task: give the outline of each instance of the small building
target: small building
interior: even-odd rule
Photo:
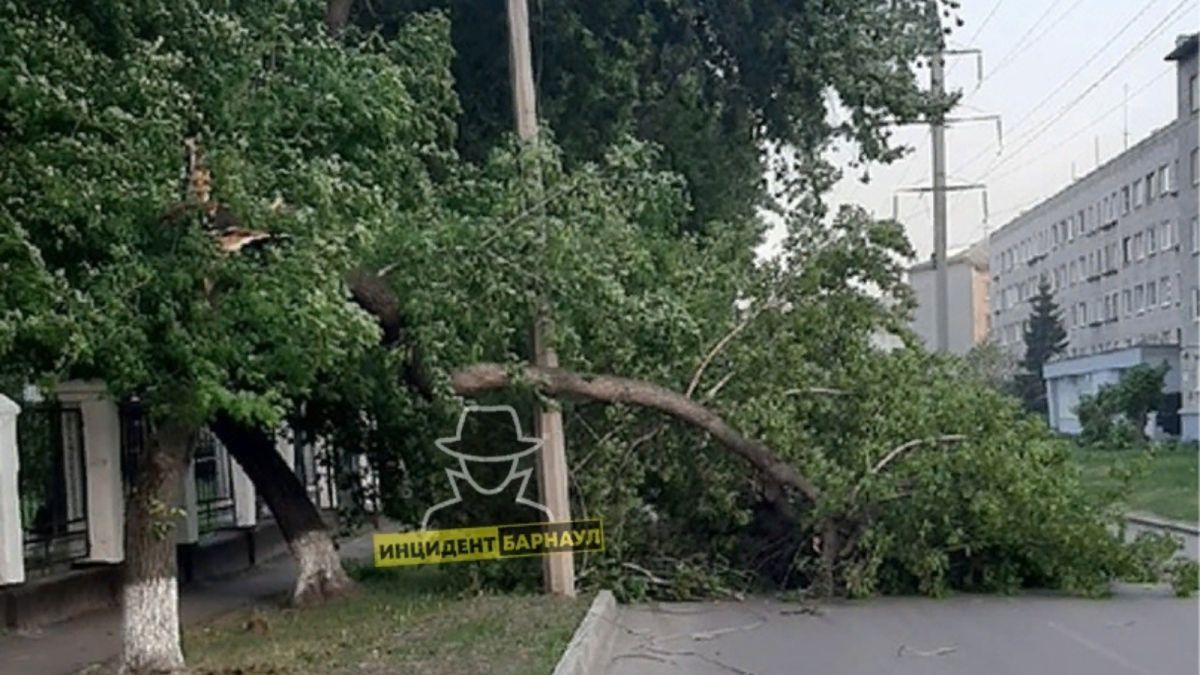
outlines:
[[[1101,386],[1119,382],[1122,372],[1139,364],[1158,365],[1165,363],[1169,366],[1164,387],[1168,400],[1177,401],[1181,387],[1179,351],[1175,345],[1140,345],[1132,347],[1051,362],[1044,366],[1043,373],[1046,383],[1050,427],[1064,433],[1077,434],[1082,430],[1077,414],[1077,407],[1082,397],[1096,394]],[[1162,431],[1178,433],[1178,423],[1161,425]],[[1174,417],[1175,410],[1170,410],[1169,416]]]
[[[948,352],[963,355],[988,338],[990,328],[988,257],[985,239],[947,257],[949,337]],[[912,330],[921,338],[928,349],[932,350],[937,348],[936,296],[936,263],[931,260],[912,266],[908,271],[908,282],[914,293],[917,305],[911,324]]]

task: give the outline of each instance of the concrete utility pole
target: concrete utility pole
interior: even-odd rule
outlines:
[[[936,276],[936,306],[935,311],[937,351],[947,351],[949,346],[947,240],[946,166],[945,145],[945,122],[939,115],[931,121],[932,173],[934,231],[934,260]],[[944,56],[940,50],[930,58],[931,92],[934,98],[939,101],[945,99]]]
[[[510,75],[512,85],[515,126],[519,138],[526,143],[536,143],[537,131],[536,96],[533,77],[528,18],[527,0],[507,0],[507,15]],[[541,503],[546,506],[557,521],[570,520],[567,465],[561,411],[538,404],[535,409],[535,427],[543,443],[538,455],[538,480]],[[548,555],[542,560],[546,591],[552,594],[572,597],[576,595],[572,552]],[[544,298],[539,298],[535,312],[533,330],[534,361],[538,366],[555,368],[559,365],[556,352],[549,342],[553,326]]]

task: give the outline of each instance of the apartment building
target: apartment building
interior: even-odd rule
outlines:
[[[1024,351],[1023,332],[1040,279],[1046,279],[1053,289],[1069,338],[1068,350],[1045,368],[1052,427],[1071,434],[1080,429],[1074,412],[1080,396],[1095,392],[1099,385],[1119,379],[1121,371],[1138,363],[1169,363],[1168,390],[1179,402],[1179,430],[1170,422],[1167,431],[1192,439],[1198,436],[1197,358],[1198,354],[1197,317],[1200,312],[1197,267],[1200,262],[1200,234],[1197,230],[1197,191],[1200,169],[1197,165],[1197,35],[1181,37],[1166,59],[1176,63],[1178,102],[1177,118],[1134,146],[995,231],[989,239],[992,303],[992,340],[1018,359]]]
[[[949,255],[947,259],[948,294],[948,351],[955,354],[964,354],[989,337],[990,317],[988,305],[989,279],[988,268],[987,241],[983,240],[961,251]],[[936,269],[932,260],[909,267],[908,282],[914,293],[917,304],[910,326],[931,352],[937,345],[936,310]]]

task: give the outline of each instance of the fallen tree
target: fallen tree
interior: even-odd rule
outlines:
[[[780,459],[763,443],[746,438],[711,410],[685,395],[649,382],[606,375],[586,376],[559,368],[549,368],[526,364],[515,370],[498,363],[479,363],[453,373],[450,382],[455,393],[467,396],[527,383],[550,395],[581,397],[608,403],[632,404],[654,409],[706,432],[731,452],[749,463],[768,486],[767,494],[770,501],[785,514],[795,514],[787,496],[789,491],[796,491],[811,503],[819,499],[819,491],[812,481],[802,475],[789,463]]]

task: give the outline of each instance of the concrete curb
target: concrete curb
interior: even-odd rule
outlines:
[[[1200,526],[1195,524],[1182,521],[1177,521],[1161,518],[1150,514],[1138,513],[1128,513],[1124,516],[1126,521],[1145,526],[1196,536],[1200,536]]]
[[[617,606],[613,594],[607,590],[601,590],[597,595],[587,613],[580,624],[554,670],[552,675],[593,675],[604,672],[605,660],[608,655],[615,632]]]

